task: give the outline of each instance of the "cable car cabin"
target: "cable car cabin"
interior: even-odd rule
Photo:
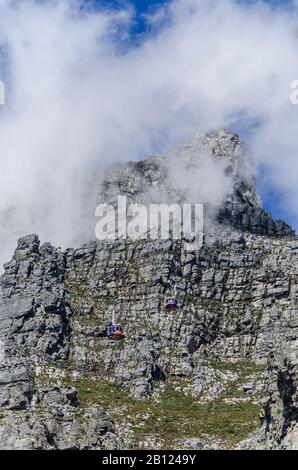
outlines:
[[[108,327],[107,331],[107,335],[110,340],[117,341],[123,340],[125,337],[125,331],[122,325],[120,324],[116,324],[109,327]]]
[[[179,308],[178,301],[177,299],[173,298],[168,298],[165,303],[165,310],[168,311],[174,311],[178,309]]]

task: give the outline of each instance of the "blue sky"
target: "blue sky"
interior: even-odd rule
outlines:
[[[0,0],[0,26],[2,43],[6,46],[0,57],[7,70],[7,105],[0,115],[1,168],[0,177],[0,263],[10,259],[16,238],[26,233],[38,233],[42,239],[65,248],[89,238],[92,228],[86,225],[86,188],[89,184],[90,171],[112,163],[144,158],[153,153],[172,149],[196,132],[224,127],[239,134],[251,147],[258,163],[258,189],[269,211],[298,228],[298,135],[297,131],[298,109],[290,100],[291,84],[298,79],[298,37],[297,32],[298,0],[294,0],[297,9],[289,9],[290,2],[267,1],[283,10],[267,11],[248,0],[176,0],[170,15],[159,16],[151,29],[146,22],[146,13],[154,12],[161,0],[78,0],[81,4],[66,0],[62,9],[60,3],[48,0],[31,0],[25,3]],[[213,171],[207,168],[203,183],[190,185],[196,192],[193,198],[221,200],[225,192],[224,180],[218,181]],[[74,5],[94,6],[87,15],[72,15]],[[119,13],[130,3],[134,5],[136,13],[134,18]]]
[[[98,5],[101,6],[110,5],[117,8],[122,6],[126,4],[133,4],[136,11],[136,18],[137,22],[135,30],[137,32],[143,32],[145,25],[143,14],[151,11],[159,5],[170,3],[171,0],[95,0]],[[288,6],[292,3],[292,0],[263,0],[270,5],[286,8]],[[249,3],[254,3],[259,0],[239,0],[240,2]]]
[[[136,12],[135,19],[135,24],[131,32],[131,39],[132,43],[138,42],[144,32],[148,32],[144,14],[151,12],[160,5],[165,4],[170,2],[170,0],[131,0],[127,1],[119,0],[96,0],[97,6],[112,6],[116,8],[128,4],[133,4]],[[268,187],[265,189],[263,184],[258,184],[266,172],[266,168],[264,167],[260,169],[257,184],[266,209],[270,211],[275,219],[287,219],[286,221],[295,226],[294,217],[292,221],[290,216],[285,216],[284,205],[282,199],[282,193],[275,188]],[[264,0],[269,4],[275,7],[284,8],[289,8],[293,0]],[[247,129],[230,129],[233,131],[238,132],[245,140]],[[239,0],[240,2],[249,3],[253,3],[258,0]],[[259,188],[262,186],[263,190]]]

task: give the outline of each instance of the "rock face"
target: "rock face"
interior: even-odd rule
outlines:
[[[0,315],[0,448],[5,449],[198,448],[298,448],[297,406],[298,360],[297,274],[298,240],[289,226],[283,222],[274,220],[263,208],[255,189],[251,155],[237,136],[224,132],[198,137],[170,155],[153,157],[145,161],[119,166],[108,171],[98,199],[115,205],[118,195],[126,195],[131,202],[171,201],[182,203],[188,200],[205,202],[206,192],[193,193],[196,184],[184,186],[182,181],[199,181],[201,169],[214,171],[227,182],[207,205],[204,243],[199,251],[188,251],[184,240],[139,240],[92,241],[79,249],[59,250],[47,243],[40,245],[37,235],[24,236],[19,242],[12,261],[6,264],[1,280]],[[129,332],[124,342],[115,343],[107,338],[106,332],[113,311]],[[180,309],[173,313],[164,312],[164,299],[172,294],[174,285]],[[180,179],[176,181],[174,167],[178,164]]]
[[[134,202],[146,205],[151,202],[182,203],[186,202],[190,203],[199,202],[205,204],[205,222],[215,219],[221,224],[228,225],[234,229],[260,235],[279,236],[295,235],[293,231],[284,221],[273,221],[271,214],[263,209],[261,200],[256,191],[254,176],[254,161],[247,147],[236,135],[222,131],[217,134],[196,136],[182,147],[168,155],[157,155],[146,160],[113,167],[107,172],[99,199],[108,202],[116,207],[118,195],[126,195],[128,204]]]
[[[75,389],[71,387],[44,386],[38,379],[39,364],[54,364],[68,360],[69,356],[71,310],[67,300],[67,295],[64,282],[65,272],[65,255],[47,244],[40,247],[38,237],[34,235],[23,238],[19,242],[13,260],[5,266],[5,272],[2,278],[1,320],[0,395],[1,416],[0,433],[1,449],[54,449],[117,448],[119,439],[115,435],[114,422],[98,407],[90,407],[80,411]]]

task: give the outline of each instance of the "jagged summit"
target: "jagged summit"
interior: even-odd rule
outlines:
[[[247,166],[247,176],[253,176],[254,170],[253,158],[251,153],[245,143],[240,139],[239,135],[228,131],[224,129],[218,131],[201,134],[200,132],[196,134],[181,147],[186,151],[190,151],[194,154],[199,152],[202,146],[209,146],[211,150],[213,158],[220,160],[229,160],[232,164],[236,174],[241,172],[242,167]]]
[[[277,236],[292,236],[294,232],[289,225],[282,221],[274,221],[271,215],[263,207],[262,201],[256,191],[254,159],[247,145],[235,134],[223,130],[212,134],[197,134],[184,145],[175,150],[164,155],[153,156],[145,160],[118,165],[107,169],[101,191],[98,197],[98,202],[104,201],[116,205],[118,195],[126,195],[129,201],[141,203],[145,205],[154,202],[181,203],[185,202],[196,203],[204,203],[207,209],[206,216],[224,225],[231,226],[236,229],[262,235]]]

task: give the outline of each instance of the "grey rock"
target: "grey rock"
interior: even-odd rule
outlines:
[[[118,194],[127,195],[131,202],[186,201],[188,196],[180,185],[173,186],[170,159],[178,161],[185,176],[198,173],[205,155],[214,160],[233,183],[223,201],[208,205],[206,217],[208,222],[202,249],[189,253],[184,240],[118,240],[114,242],[91,241],[80,248],[61,251],[48,243],[41,245],[36,234],[21,238],[11,261],[7,263],[0,281],[0,449],[115,449],[124,447],[123,426],[111,418],[108,410],[103,410],[99,403],[85,403],[80,384],[76,385],[76,378],[99,384],[115,383],[135,399],[151,400],[169,384],[186,381],[185,391],[204,401],[222,399],[232,382],[244,395],[243,400],[262,400],[263,404],[259,430],[238,444],[238,448],[297,448],[297,433],[298,333],[297,310],[298,241],[292,229],[285,222],[275,221],[264,209],[255,188],[252,157],[238,136],[223,132],[197,137],[170,155],[153,157],[141,162],[134,162],[109,169],[97,199],[116,204]],[[175,443],[183,448],[220,448],[226,446],[216,437],[191,436]],[[125,342],[115,344],[106,338],[106,329],[111,320],[112,310],[129,331]],[[241,378],[241,373],[223,370],[222,365],[246,362],[256,364],[249,377]],[[167,314],[163,307],[165,298],[171,294],[174,283],[181,308],[175,313]],[[264,387],[257,376],[260,365],[267,366]]]

